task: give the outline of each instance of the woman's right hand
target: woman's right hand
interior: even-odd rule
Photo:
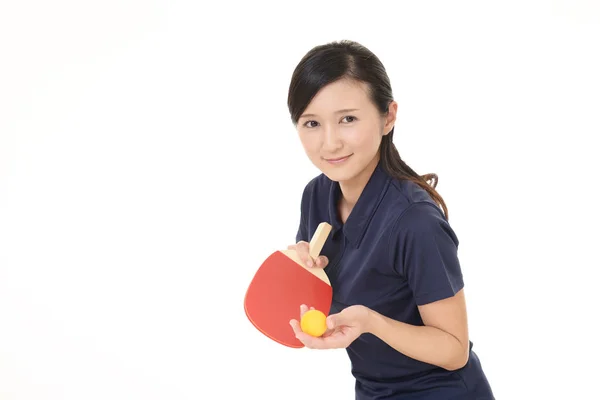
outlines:
[[[312,268],[325,268],[328,264],[328,258],[322,254],[315,259],[312,258],[309,253],[309,243],[305,241],[299,241],[297,244],[288,246],[288,250],[295,250],[298,255],[300,259],[307,267]]]

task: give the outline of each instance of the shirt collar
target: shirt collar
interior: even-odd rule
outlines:
[[[341,229],[344,235],[351,243],[356,248],[358,248],[377,207],[382,199],[391,181],[390,177],[383,169],[380,162],[378,163],[355,205],[352,210],[345,224],[342,224],[339,218],[337,207],[341,194],[341,190],[338,182],[333,181],[330,187],[329,200],[329,216],[332,223],[332,237]]]

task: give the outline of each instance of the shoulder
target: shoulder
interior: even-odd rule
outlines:
[[[308,237],[309,232],[313,232],[315,228],[315,221],[329,221],[329,211],[327,206],[333,182],[327,178],[323,173],[309,180],[305,185],[302,193],[300,206],[301,222],[301,227],[306,231],[303,237]],[[308,240],[305,238],[302,240]]]
[[[432,293],[438,290],[437,286],[450,285],[454,291],[462,285],[462,274],[457,256],[459,240],[440,207],[431,199],[426,191],[418,185],[412,182],[402,182],[401,186],[394,184],[396,192],[388,193],[396,199],[392,209],[389,225],[389,233],[387,241],[389,259],[395,271],[411,280],[410,284],[422,305],[429,298],[427,293]]]
[[[306,184],[304,188],[303,195],[311,196],[322,193],[328,193],[332,182],[325,174],[322,173],[309,180]]]
[[[413,181],[396,179],[392,178],[390,183],[389,196],[394,197],[398,201],[397,206],[401,207],[401,209],[408,208],[417,205],[416,207],[420,208],[426,204],[429,204],[436,207],[436,205],[427,192],[427,191]]]
[[[409,235],[410,236],[429,234],[433,235],[441,233],[449,235],[454,242],[458,245],[458,239],[455,234],[439,205],[432,200],[427,191],[412,181],[402,181],[394,179],[391,183],[387,196],[390,199],[389,204],[389,209],[390,227],[392,235],[396,237]]]
[[[330,193],[332,182],[326,175],[321,173],[308,181],[304,187],[302,195],[302,208],[306,207],[310,202],[315,201],[321,201],[328,198]]]

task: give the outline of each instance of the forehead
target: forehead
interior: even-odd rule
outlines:
[[[326,115],[334,113],[341,109],[358,109],[365,110],[368,108],[374,108],[370,101],[368,94],[368,87],[365,83],[344,79],[329,84],[321,89],[315,96],[309,104],[303,114],[311,114]]]

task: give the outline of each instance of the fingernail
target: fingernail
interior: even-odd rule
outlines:
[[[308,267],[313,267],[313,263],[312,260],[309,260],[307,263]]]

